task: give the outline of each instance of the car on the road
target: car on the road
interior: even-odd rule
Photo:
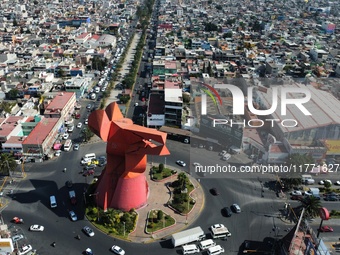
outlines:
[[[77,125],[77,128],[81,128],[82,127],[82,123],[80,121]]]
[[[83,230],[88,236],[93,237],[94,236],[94,232],[93,231],[90,227],[86,226],[82,228],[84,229]]]
[[[58,151],[55,151],[54,155],[57,157],[59,157],[61,154],[61,150],[56,150]]]
[[[89,248],[88,247],[85,251],[85,255],[93,255],[93,251]]]
[[[24,236],[20,234],[12,236],[12,241],[15,242],[16,242],[24,238]]]
[[[88,104],[86,107],[87,109],[91,109],[92,108],[92,104]]]
[[[36,225],[31,225],[30,227],[30,231],[37,231],[41,232],[44,231],[44,226],[39,225],[35,224]]]
[[[291,192],[291,195],[294,196],[298,196],[302,195],[302,192],[298,190],[295,190]]]
[[[114,245],[111,247],[111,251],[116,254],[119,255],[125,255],[125,251],[120,247],[116,245]]]
[[[323,198],[325,199],[323,200],[328,201],[338,201],[338,197],[333,195],[329,195]]]
[[[186,163],[181,160],[177,160],[176,163],[177,164],[183,167],[186,166]]]
[[[328,226],[323,226],[320,228],[320,232],[333,232],[334,231],[332,227]]]
[[[211,194],[215,196],[219,195],[219,193],[217,189],[215,188],[211,188],[210,190]]]
[[[69,126],[67,132],[69,132],[70,133],[74,131],[74,126],[70,126],[70,128]]]
[[[210,228],[211,230],[214,229],[218,229],[226,227],[223,225],[225,224],[215,224],[211,226]]]
[[[73,149],[74,151],[78,151],[80,146],[79,144],[74,144]]]
[[[334,184],[338,186],[340,186],[340,181],[336,181]]]
[[[84,124],[87,125],[88,125],[88,119],[85,119]]]
[[[224,207],[222,210],[223,214],[228,217],[231,217],[232,215],[232,210],[228,207]]]
[[[101,156],[99,157],[98,158],[98,166],[101,167],[107,164],[107,160],[105,156]]]
[[[331,185],[332,185],[332,181],[330,180],[320,180],[318,183],[318,184],[323,185],[327,182]]]
[[[236,213],[240,213],[241,211],[241,209],[239,205],[235,203],[232,205],[233,212],[234,211]]]
[[[68,133],[64,133],[63,135],[63,139],[66,140],[69,138],[69,134]]]
[[[89,170],[94,170],[97,166],[97,165],[90,163],[92,164],[87,164],[84,166],[84,170],[88,171]]]
[[[222,150],[219,154],[221,156],[223,156],[227,154],[227,151],[226,150]]]
[[[74,211],[70,210],[72,211],[69,211],[69,215],[72,221],[77,221],[77,216]]]
[[[26,254],[32,250],[32,246],[30,245],[25,245],[20,248],[19,249],[19,254],[22,255]]]

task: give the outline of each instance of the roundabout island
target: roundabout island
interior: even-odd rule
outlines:
[[[103,110],[95,110],[89,117],[89,128],[106,143],[107,164],[96,182],[92,183],[86,193],[88,204],[86,214],[89,220],[99,229],[113,236],[134,242],[144,243],[163,238],[186,227],[193,220],[197,217],[204,203],[204,195],[197,181],[178,169],[170,169],[161,164],[157,167],[147,164],[147,154],[154,155],[169,155],[170,153],[165,145],[166,139],[166,134],[153,129],[143,127],[133,124],[131,120],[123,117],[116,103],[112,103]]]

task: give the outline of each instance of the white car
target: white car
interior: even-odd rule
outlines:
[[[40,232],[44,231],[44,226],[38,225],[34,225],[30,226],[30,231],[40,231]]]
[[[77,216],[74,211],[69,211],[69,215],[72,221],[77,221]]]
[[[59,157],[61,154],[61,150],[58,150],[53,154],[57,157]]]
[[[68,133],[64,133],[66,134],[63,134],[63,139],[66,140],[69,138],[69,134]]]
[[[235,203],[235,204],[232,205],[232,209],[233,209],[235,213],[240,213],[241,211],[241,209],[239,205]]]
[[[291,192],[291,195],[295,196],[294,195],[300,196],[301,194],[302,196],[302,192],[298,190],[295,190]]]
[[[77,125],[77,128],[81,128],[82,127],[82,123],[80,121]]]
[[[181,160],[177,160],[176,163],[177,164],[183,167],[186,166],[186,163]]]
[[[226,227],[222,224],[215,224],[211,226],[211,229],[216,229],[222,228]]]
[[[336,181],[334,184],[338,186],[340,186],[340,181]]]
[[[88,119],[85,119],[84,124],[87,125],[88,125]]]
[[[22,246],[19,250],[19,254],[22,255],[27,253],[31,251],[32,250],[32,246],[30,245],[26,245]]]
[[[323,185],[327,182],[331,184],[332,186],[332,181],[330,180],[320,180],[319,183],[321,185]]]
[[[111,251],[118,255],[125,255],[125,251],[123,249],[116,245],[114,245],[111,247]]]
[[[94,236],[94,232],[93,231],[90,227],[86,226],[83,228],[83,230],[88,236],[93,237]]]

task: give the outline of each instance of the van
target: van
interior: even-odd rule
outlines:
[[[93,160],[94,159],[96,159],[96,157],[95,153],[88,153],[90,154],[86,154],[82,159],[81,164],[85,164]]]
[[[314,184],[315,182],[315,181],[312,177],[311,175],[302,175],[302,183],[305,184],[309,185],[310,184]]]
[[[196,246],[198,245],[193,244],[191,245],[186,245],[182,246],[182,250],[183,254],[191,254],[196,253],[200,251],[198,247]]]
[[[100,92],[100,88],[99,87],[95,87],[94,91],[95,93],[99,93]]]
[[[200,249],[203,250],[207,249],[211,247],[216,246],[216,243],[211,239],[206,239],[208,240],[201,241],[199,245]]]
[[[219,245],[211,247],[208,249],[208,250],[207,254],[210,255],[216,255],[220,254],[224,252],[224,248]]]
[[[56,197],[54,196],[50,196],[50,207],[52,208],[56,208],[57,206]]]

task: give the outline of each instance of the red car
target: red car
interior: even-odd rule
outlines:
[[[320,232],[333,232],[333,228],[329,226],[323,226],[320,228]]]
[[[93,170],[89,170],[85,172],[84,171],[83,176],[85,176],[94,175],[95,173],[95,171]]]
[[[18,224],[23,224],[24,223],[23,219],[22,219],[18,217],[14,217],[12,220],[13,223]]]

